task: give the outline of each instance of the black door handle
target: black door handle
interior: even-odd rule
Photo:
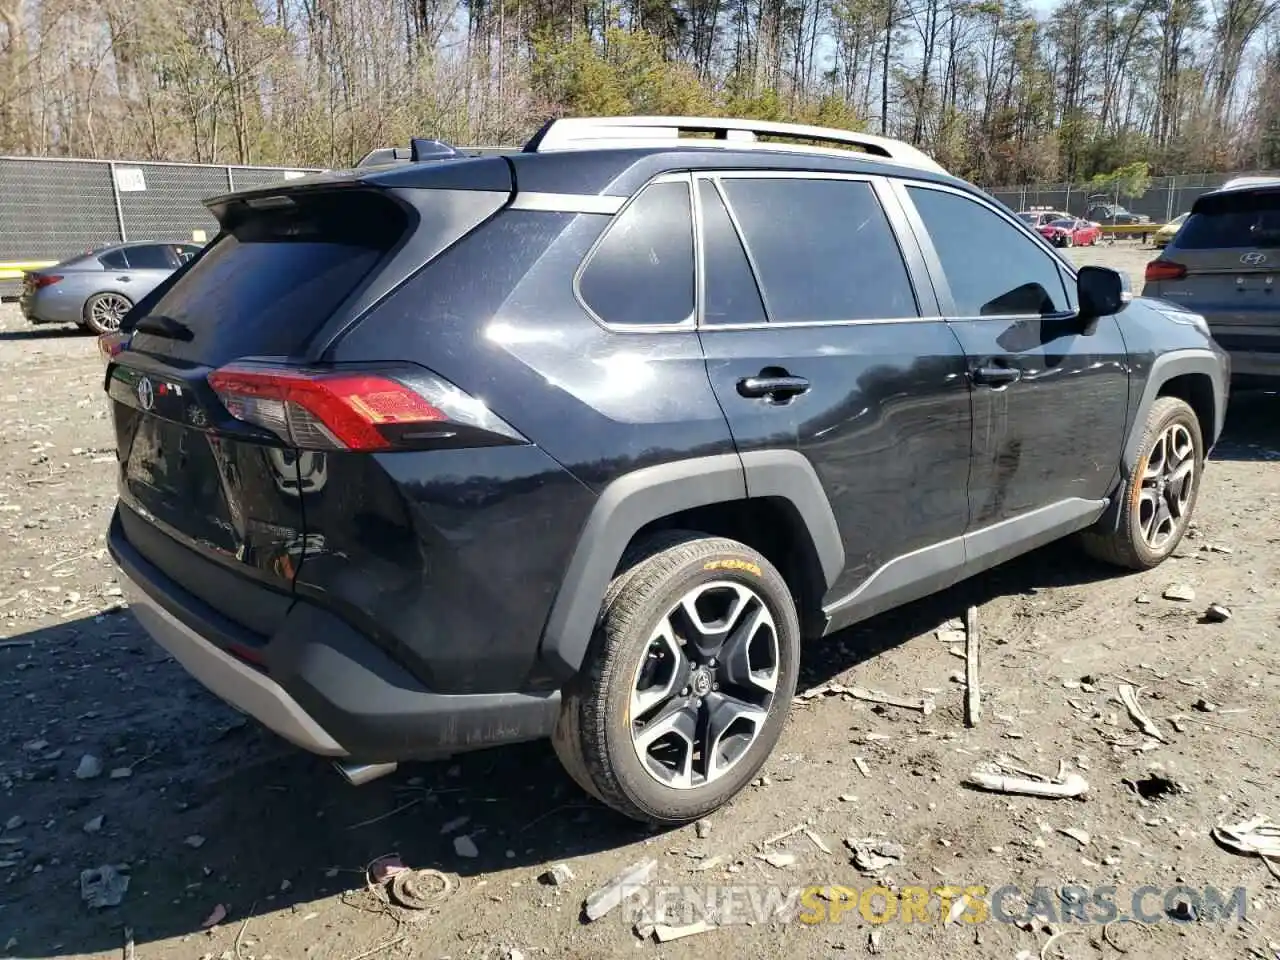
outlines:
[[[778,376],[758,376],[742,378],[737,383],[737,390],[741,396],[749,398],[768,398],[775,401],[783,401],[804,393],[809,389],[811,383],[805,378],[786,375]]]
[[[993,385],[1005,385],[1019,381],[1022,375],[1021,371],[1015,368],[985,365],[973,369],[971,375],[974,383]]]
[[[132,278],[126,274],[122,276],[118,276],[114,279],[118,282],[129,282]]]

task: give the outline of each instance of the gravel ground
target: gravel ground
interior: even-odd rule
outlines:
[[[1261,812],[1280,820],[1280,663],[1276,585],[1280,580],[1280,396],[1236,397],[1225,438],[1205,476],[1195,528],[1175,559],[1150,574],[1117,576],[1058,544],[807,649],[802,688],[838,681],[937,701],[930,716],[833,694],[798,705],[763,779],[703,827],[660,833],[636,828],[581,796],[544,744],[497,750],[411,767],[359,790],[345,786],[321,761],[297,753],[207,695],[142,634],[123,603],[101,540],[113,499],[113,444],[93,341],[75,331],[29,330],[9,305],[0,310],[0,958],[121,956],[126,927],[141,960],[342,960],[420,957],[760,957],[882,954],[897,959],[1047,957],[1280,957],[1280,884],[1258,859],[1227,853],[1210,838],[1210,828]],[[931,922],[870,922],[859,908],[820,924],[803,922],[832,904],[808,894],[793,922],[750,916],[790,889],[826,883],[855,888],[968,887],[1046,889],[1031,922],[1004,921],[939,923],[938,897],[927,908]],[[724,927],[663,945],[640,940],[623,908],[589,925],[579,917],[585,897],[627,866],[654,858],[656,884],[719,903]],[[980,763],[999,757],[1052,776],[1063,760],[1090,783],[1088,798],[1059,800],[975,792],[960,783]],[[392,851],[411,867],[441,869],[457,885],[426,912],[392,912],[366,890],[365,864]],[[933,630],[977,604],[983,640],[983,723],[965,728],[961,661]],[[1071,922],[1068,888],[1111,886],[1122,917],[1142,886],[1152,925]],[[1243,893],[1246,921],[1221,922],[1201,903],[1176,922],[1161,913],[1173,886]],[[92,911],[81,900],[80,871],[109,864],[126,868],[130,882],[120,905]],[[1072,253],[1130,271],[1136,290],[1149,252],[1125,244]],[[1168,743],[1141,737],[1115,695],[1129,681]],[[865,874],[851,863],[847,838],[892,841]],[[1234,613],[1224,624],[1201,620],[1210,601]],[[553,885],[538,877],[561,862],[574,874]],[[77,779],[84,755],[100,759],[102,774]],[[1171,584],[1192,587],[1194,601],[1164,599]],[[860,904],[875,918],[882,900]]]

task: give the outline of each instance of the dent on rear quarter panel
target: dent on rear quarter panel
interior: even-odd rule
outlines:
[[[473,449],[403,452],[377,455],[325,454],[323,487],[304,497],[309,545],[295,583],[297,592],[328,607],[381,644],[436,693],[508,692],[537,686],[531,672],[543,622],[577,530],[583,522],[595,497],[536,446],[518,445]]]

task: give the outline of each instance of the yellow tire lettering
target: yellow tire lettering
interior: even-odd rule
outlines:
[[[730,570],[750,573],[758,577],[762,577],[763,571],[759,565],[745,560],[736,559],[708,560],[704,565],[704,570],[708,571],[723,570]]]

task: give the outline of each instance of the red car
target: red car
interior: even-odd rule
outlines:
[[[1051,221],[1039,227],[1039,232],[1055,246],[1063,247],[1095,245],[1101,237],[1101,229],[1099,225],[1087,220],[1068,218]]]

